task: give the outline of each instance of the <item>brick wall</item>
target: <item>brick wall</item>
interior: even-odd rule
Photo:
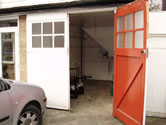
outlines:
[[[26,16],[24,15],[25,16],[20,16],[19,19],[19,33],[20,49],[20,80],[26,82],[27,80],[27,57],[26,42]]]

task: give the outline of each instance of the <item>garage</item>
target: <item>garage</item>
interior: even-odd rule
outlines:
[[[112,6],[107,6],[101,5],[88,8],[89,5],[84,8],[77,8],[49,9],[49,11],[31,11],[25,16],[20,17],[20,22],[22,21],[26,24],[26,28],[22,25],[23,31],[26,31],[26,42],[24,36],[22,39],[24,42],[25,48],[20,50],[25,52],[23,57],[21,57],[22,61],[22,72],[27,73],[27,81],[41,87],[45,90],[48,101],[47,107],[49,108],[67,110],[78,106],[78,102],[81,98],[85,102],[92,102],[97,100],[102,106],[106,102],[113,112],[113,116],[118,118],[126,124],[141,124],[146,120],[142,117],[145,116],[146,106],[144,98],[146,96],[145,92],[146,88],[147,76],[148,71],[146,65],[148,52],[147,45],[148,18],[147,3],[142,0],[117,8]],[[79,95],[77,92],[77,99],[71,99],[71,88],[72,80],[76,78],[77,82],[82,85],[83,90]],[[23,75],[21,72],[20,74],[21,78]]]
[[[146,52],[144,50],[146,49],[147,11],[146,12],[147,4],[145,1],[140,1],[129,4],[118,9],[113,7],[99,8],[90,10],[86,9],[82,12],[77,10],[69,11],[47,12],[32,14],[28,14],[27,17],[27,41],[27,78],[29,82],[36,84],[36,83],[44,89],[48,98],[48,107],[53,108],[69,110],[73,105],[75,103],[70,100],[71,92],[70,88],[73,77],[77,77],[78,82],[85,85],[84,93],[87,94],[89,87],[96,88],[95,92],[99,89],[104,89],[104,85],[109,91],[105,94],[110,97],[113,85],[114,87],[114,94],[113,112],[113,116],[117,117],[125,123],[140,124],[145,120],[143,119],[144,109],[145,73]],[[139,108],[136,107],[136,104],[140,104]],[[89,89],[90,92],[93,89]]]

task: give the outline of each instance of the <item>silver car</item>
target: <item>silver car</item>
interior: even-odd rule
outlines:
[[[0,125],[41,125],[42,123],[42,114],[45,112],[46,104],[47,99],[46,99],[44,91],[39,87],[31,85],[28,85],[24,83],[20,83],[0,78]]]

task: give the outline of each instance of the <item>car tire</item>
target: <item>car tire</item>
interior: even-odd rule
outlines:
[[[20,116],[18,121],[18,125],[32,125],[30,124],[34,125],[33,124],[37,125],[41,125],[42,123],[42,116],[41,112],[36,106],[32,105],[29,105],[25,107]]]

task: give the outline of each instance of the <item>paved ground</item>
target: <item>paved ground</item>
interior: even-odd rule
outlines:
[[[53,110],[48,109],[45,114],[44,117],[43,125],[123,125],[120,121],[112,117],[112,98],[110,95],[110,86],[108,82],[98,82],[90,81],[85,87],[85,94],[78,97],[78,99],[75,99],[70,102],[72,102],[71,106],[72,108],[70,112],[67,111]]]
[[[72,107],[70,111],[66,111],[58,110],[47,109],[45,114],[43,118],[43,125],[125,125],[117,119],[113,118],[112,115],[112,102],[113,100],[111,96],[110,95],[110,86],[108,82],[94,81],[89,81],[88,84],[85,84],[85,94],[78,97],[78,99],[71,100],[71,107]],[[148,118],[146,122],[146,125],[166,125],[166,119],[152,118]]]
[[[151,117],[147,117],[146,120],[146,125],[166,125],[166,119],[164,118],[159,118]]]

